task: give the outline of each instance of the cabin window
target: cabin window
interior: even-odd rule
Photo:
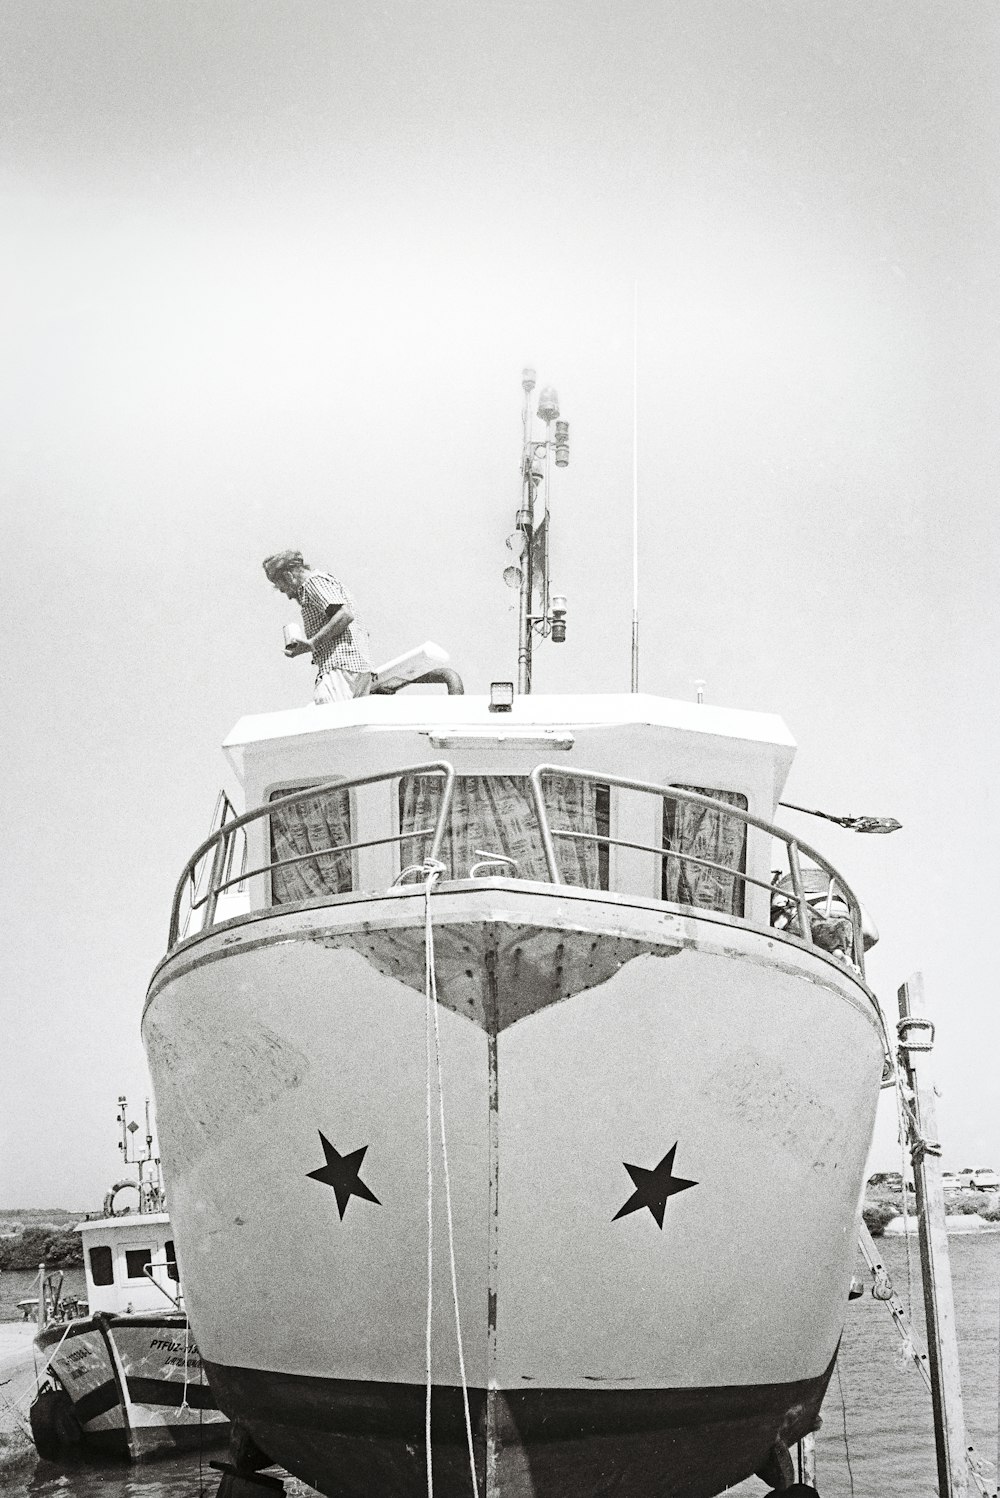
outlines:
[[[330,852],[351,842],[350,791],[334,789],[271,812],[269,819],[270,827],[272,904],[295,903],[317,897],[348,893],[352,888],[352,854]],[[290,793],[289,787],[270,794],[271,802]]]
[[[744,914],[746,858],[747,823],[719,809],[664,796],[662,844],[670,853],[662,859],[661,898],[666,901],[739,916]],[[747,798],[740,793],[710,788],[683,785],[676,788],[707,796],[742,810],[747,810]]]
[[[173,1240],[167,1240],[165,1244],[166,1270],[168,1278],[175,1282],[179,1282],[179,1273],[177,1264],[175,1248]]]
[[[467,878],[472,867],[486,862],[486,855],[496,854],[513,861],[512,865],[496,864],[482,871],[487,874],[503,874],[531,880],[548,881],[548,873],[527,776],[457,776],[455,780],[450,819],[440,854],[449,878]],[[609,786],[554,774],[543,778],[543,793],[562,879],[569,884],[597,889],[608,889],[610,800]],[[401,847],[402,866],[421,862],[430,855],[432,836],[441,803],[444,778],[436,774],[401,778],[399,790],[400,831],[405,835]],[[561,831],[575,836],[554,836]]]
[[[127,1250],[125,1254],[126,1268],[126,1279],[135,1280],[146,1278],[145,1269],[151,1265],[152,1254],[149,1248]]]
[[[113,1262],[112,1249],[108,1246],[100,1246],[89,1249],[89,1258],[91,1278],[95,1287],[104,1287],[114,1284]]]

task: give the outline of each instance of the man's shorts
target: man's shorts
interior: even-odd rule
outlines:
[[[315,684],[314,705],[321,705],[336,702],[348,701],[369,694],[372,677],[371,672],[349,672],[333,669],[324,672]]]

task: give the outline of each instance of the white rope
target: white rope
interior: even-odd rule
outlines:
[[[46,1356],[44,1368],[44,1372],[50,1376],[59,1377],[54,1372],[51,1365],[61,1348],[73,1324],[72,1320],[68,1321],[61,1337],[57,1345],[53,1351]],[[35,1372],[36,1386],[40,1384],[37,1368],[37,1357],[35,1363]]]
[[[188,1364],[190,1328],[189,1318],[185,1317],[184,1378],[180,1411],[190,1410],[187,1397],[189,1378]]]
[[[434,1021],[434,1033],[439,1109],[439,1121],[443,1169],[451,1278],[457,1345],[473,1494],[478,1498],[478,1489],[469,1398],[460,1318],[450,1176],[446,1137],[443,1079],[432,928],[430,908],[430,879],[427,886],[425,922],[426,944],[430,954],[429,969],[432,994],[431,1005]]]
[[[0,1397],[18,1416],[23,1421],[25,1417],[22,1409],[35,1398],[38,1391],[37,1384],[34,1377],[33,1370],[27,1368],[21,1393],[17,1393],[12,1390],[10,1395],[0,1393]],[[13,1376],[5,1381],[3,1387],[6,1388],[14,1382]]]
[[[431,1040],[433,1036],[433,1059],[437,1093],[452,1295],[468,1452],[474,1498],[479,1498],[469,1396],[460,1316],[450,1173],[447,1145],[442,1062],[431,907],[431,895],[434,883],[446,869],[438,861],[428,861],[425,867],[425,975],[426,1009],[428,1182],[428,1300],[426,1356],[427,1376],[427,1396],[425,1414],[425,1436],[427,1448],[428,1498],[433,1495],[430,1432],[431,1347],[433,1248],[432,1219],[432,1145],[431,1100],[432,1074]]]
[[[22,1428],[30,1434],[30,1422],[20,1407],[27,1394],[35,1394],[34,1386],[29,1383],[27,1393],[19,1397],[12,1403],[0,1388],[0,1400],[11,1412]]]

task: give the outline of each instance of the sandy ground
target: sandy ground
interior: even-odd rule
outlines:
[[[33,1323],[0,1323],[0,1473],[5,1467],[21,1462],[34,1454],[28,1424],[28,1409],[34,1394],[36,1383],[32,1342],[36,1329]]]

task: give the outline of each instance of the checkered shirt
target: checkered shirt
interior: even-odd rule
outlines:
[[[329,573],[310,571],[298,593],[305,632],[310,639],[327,621],[329,605],[346,606],[353,616],[353,623],[336,640],[324,642],[312,655],[317,669],[317,683],[326,671],[337,670],[355,673],[372,671],[371,653],[366,629],[358,613],[356,603],[347,588]]]

